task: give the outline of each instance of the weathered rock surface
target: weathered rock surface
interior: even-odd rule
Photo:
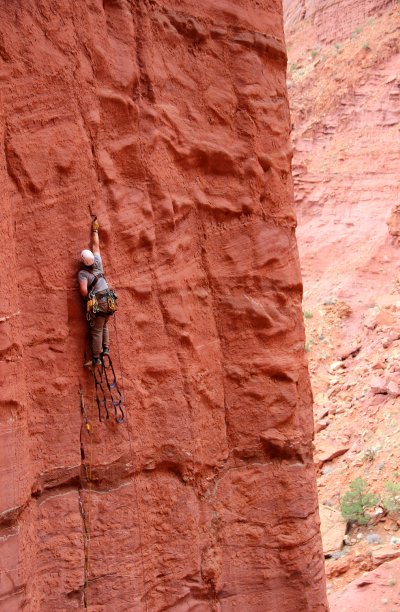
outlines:
[[[54,4],[48,0],[28,0],[23,3],[1,3],[0,96],[2,231],[0,335],[0,486],[0,611],[109,610],[274,610],[290,612],[327,610],[311,446],[313,426],[301,307],[301,284],[294,229],[284,46],[280,3],[274,0],[226,2],[95,0]],[[106,273],[119,292],[118,337],[129,424],[98,423],[90,377],[81,370],[86,332],[76,287],[77,255],[87,243],[91,210],[99,216]],[[79,384],[83,386],[90,431],[85,428],[80,411]],[[111,347],[118,365],[115,329]]]
[[[308,19],[312,20],[314,27],[320,41],[327,43],[340,40],[348,36],[354,31],[356,26],[363,23],[372,16],[375,16],[387,8],[394,5],[394,0],[338,0],[294,0],[283,0],[285,24],[288,29],[297,26],[303,19]]]
[[[387,547],[383,547],[373,551],[372,556],[373,561],[374,565],[378,566],[387,561],[395,559],[400,557],[400,548]]]
[[[342,590],[332,594],[329,598],[330,608],[331,612],[363,612],[366,610],[373,610],[377,612],[384,612],[388,610],[396,610],[400,608],[400,597],[398,585],[400,578],[400,559],[385,563],[375,570],[371,572],[365,573],[362,577],[358,578]]]
[[[341,549],[343,545],[343,540],[346,534],[347,522],[343,517],[340,511],[325,505],[319,505],[319,511],[321,523],[321,531],[323,546],[323,551],[326,556]]]
[[[320,440],[317,447],[316,461],[320,467],[326,462],[328,462],[346,453],[349,449],[349,445],[347,444],[340,443],[340,441],[333,441],[329,439],[325,440]]]
[[[315,25],[311,18],[305,20],[297,32],[287,36],[290,51],[289,66],[294,149],[293,170],[296,205],[299,223],[298,236],[303,276],[309,299],[344,300],[352,309],[348,341],[353,338],[362,311],[371,298],[386,289],[396,271],[394,264],[398,257],[397,239],[390,237],[387,223],[393,207],[398,201],[398,126],[400,119],[400,84],[399,7],[391,2],[388,9],[381,17],[379,7],[375,7],[373,19],[354,20],[351,32],[337,46],[320,43]],[[368,327],[379,325],[381,317],[389,318],[377,308],[369,311],[366,321]],[[340,2],[340,8],[334,8],[342,22],[347,16],[347,2]]]

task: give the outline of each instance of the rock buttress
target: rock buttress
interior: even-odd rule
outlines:
[[[2,234],[1,374],[1,404],[0,610],[182,610],[323,611],[326,604],[311,446],[312,436],[311,396],[304,352],[301,294],[290,169],[289,118],[285,81],[285,53],[280,2],[273,0],[224,2],[95,0],[58,3],[56,11],[51,0],[27,0],[21,3],[2,3],[0,50]],[[88,243],[89,210],[96,211],[101,224],[102,252],[108,279],[119,291],[118,337],[112,324],[112,350],[116,364],[120,353],[129,424],[98,423],[90,378],[82,370],[86,331],[76,285],[77,255]],[[91,434],[82,425],[78,390],[83,387]]]

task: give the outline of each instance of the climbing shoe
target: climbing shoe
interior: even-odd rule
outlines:
[[[92,359],[84,364],[84,367],[90,367],[100,365],[102,364],[100,357],[92,357]]]
[[[106,346],[104,347],[103,348],[102,355],[109,355],[110,353],[109,348],[110,347]]]

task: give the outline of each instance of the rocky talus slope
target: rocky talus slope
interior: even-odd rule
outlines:
[[[316,455],[321,513],[337,511],[338,536],[334,545],[326,543],[328,587],[332,612],[399,609],[400,603],[400,516],[397,512],[386,513],[379,505],[371,510],[373,517],[369,526],[352,529],[343,540],[344,531],[340,521],[340,503],[351,482],[359,476],[367,482],[368,490],[384,496],[387,484],[393,482],[399,486],[400,385],[399,370],[400,344],[399,185],[400,163],[399,129],[400,115],[400,15],[398,3],[353,3],[353,9],[344,2],[337,3],[337,15],[333,21],[322,4],[317,2],[302,16],[294,14],[294,3],[286,3],[289,90],[292,116],[294,149],[293,170],[299,227],[297,232],[305,290],[303,307],[307,332],[307,346],[315,401]],[[354,584],[341,593],[340,589],[354,579]],[[340,18],[342,27],[339,31],[335,29]],[[355,12],[361,5],[367,12]]]
[[[327,611],[312,448],[313,425],[301,306],[302,290],[296,240],[290,167],[291,155],[281,5],[277,0],[204,2],[189,0],[106,0],[72,1],[27,0],[0,4],[0,156],[1,214],[0,417],[0,612],[117,611]],[[128,423],[98,422],[91,378],[82,368],[86,331],[76,280],[78,253],[88,245],[90,212],[98,214],[106,276],[119,293],[120,307],[116,328],[112,325],[112,355],[123,373]],[[79,387],[84,391],[85,415],[81,414]]]

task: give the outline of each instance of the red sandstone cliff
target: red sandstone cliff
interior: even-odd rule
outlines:
[[[53,3],[47,0],[29,0],[19,3],[2,3],[0,49],[2,240],[0,335],[1,394],[0,399],[0,611],[104,610],[221,610],[298,612],[326,610],[311,444],[313,427],[301,308],[302,291],[294,229],[284,45],[280,2],[274,0],[129,2],[122,0]],[[119,293],[118,333],[129,423],[98,423],[90,377],[82,371],[86,332],[76,285],[77,255],[88,244],[90,209],[98,213],[107,276]],[[83,384],[91,435],[81,419],[78,389]],[[111,349],[118,364],[115,331]]]

